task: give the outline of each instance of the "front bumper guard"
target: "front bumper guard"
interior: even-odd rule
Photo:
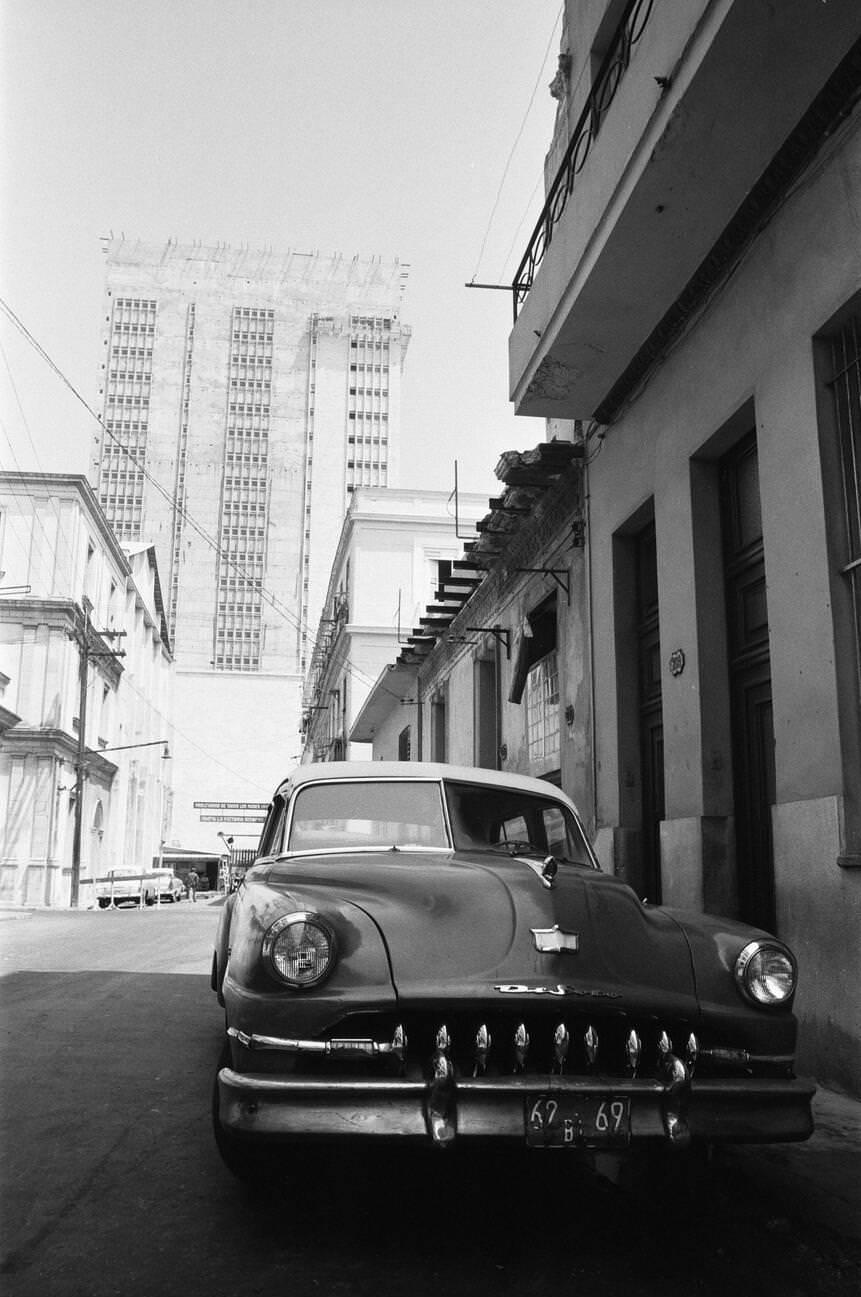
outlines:
[[[449,1059],[439,1055],[429,1076],[385,1078],[317,1078],[247,1074],[225,1067],[218,1074],[218,1117],[223,1129],[244,1137],[291,1140],[377,1138],[431,1143],[442,1148],[460,1140],[524,1142],[526,1102],[538,1094],[630,1099],[630,1143],[659,1142],[684,1150],[692,1139],[727,1143],[800,1141],[812,1133],[811,1100],[815,1087],[807,1081],[747,1078],[693,1080],[686,1064],[672,1055],[665,1059],[659,1077],[620,1079],[616,1077],[554,1075],[456,1076]]]

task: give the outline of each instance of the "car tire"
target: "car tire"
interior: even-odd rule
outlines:
[[[101,909],[105,909],[109,908],[111,903],[109,898],[98,898],[98,907]]]

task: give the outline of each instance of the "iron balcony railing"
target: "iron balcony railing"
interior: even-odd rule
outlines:
[[[618,28],[603,61],[571,138],[561,165],[547,195],[543,209],[512,283],[514,319],[532,287],[536,273],[552,241],[555,229],[561,218],[577,176],[583,167],[624,74],[653,9],[654,0],[628,0]]]

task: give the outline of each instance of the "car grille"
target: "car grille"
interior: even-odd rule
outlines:
[[[676,1020],[639,1019],[622,1014],[607,1016],[564,1015],[550,1012],[526,1014],[506,1011],[489,1014],[407,1014],[397,1019],[391,1015],[356,1015],[345,1018],[327,1034],[330,1040],[372,1040],[382,1043],[393,1042],[400,1027],[406,1040],[401,1052],[387,1057],[389,1070],[396,1067],[429,1071],[436,1054],[444,1052],[460,1076],[529,1074],[604,1075],[624,1077],[655,1074],[665,1053],[673,1053],[696,1065],[700,1044],[689,1021]]]

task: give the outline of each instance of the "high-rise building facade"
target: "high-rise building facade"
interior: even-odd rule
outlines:
[[[156,545],[177,669],[176,747],[188,740],[188,779],[177,759],[174,828],[178,844],[191,847],[237,825],[201,818],[194,801],[250,801],[268,796],[269,786],[299,750],[301,681],[322,606],[343,517],[354,487],[396,483],[401,377],[410,332],[399,320],[408,267],[394,260],[189,244],[154,244],[115,238],[104,240],[107,265],[104,320],[103,429],[91,471],[103,509],[122,541],[146,539]],[[248,725],[254,727],[258,743],[249,743]]]

